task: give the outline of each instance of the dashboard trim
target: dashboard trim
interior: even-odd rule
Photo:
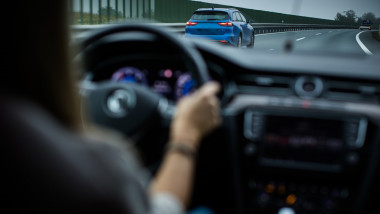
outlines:
[[[368,118],[372,118],[376,124],[380,125],[380,106],[368,103],[362,103],[342,102],[326,100],[317,99],[313,100],[302,99],[297,97],[288,98],[268,96],[258,95],[240,94],[235,96],[231,103],[226,106],[222,113],[226,116],[231,116],[235,115],[249,107],[258,107],[279,108],[292,110],[293,109],[297,109],[310,110],[322,112],[338,112],[344,114],[352,114],[365,116]]]

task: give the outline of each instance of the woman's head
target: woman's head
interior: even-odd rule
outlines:
[[[44,108],[69,128],[79,128],[80,120],[79,114],[78,101],[76,97],[69,46],[68,4],[68,0],[45,0],[33,1],[23,0],[17,2],[21,13],[13,27],[16,28],[14,38],[15,44],[18,48],[16,55],[16,62],[17,70],[9,73],[10,75],[2,79],[2,89],[5,93],[23,97],[32,101]]]

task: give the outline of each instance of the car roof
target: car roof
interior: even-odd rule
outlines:
[[[365,25],[372,24],[372,21],[367,19],[368,20],[363,20],[362,23],[362,25]]]
[[[233,11],[238,11],[237,9],[233,8],[200,8],[198,9],[194,12],[203,11],[213,11],[211,10],[216,11],[222,11],[226,12]]]

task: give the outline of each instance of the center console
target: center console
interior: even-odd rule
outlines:
[[[241,168],[240,170],[241,188],[244,198],[244,213],[349,213],[344,204],[350,203],[354,204],[359,178],[362,170],[360,166],[363,161],[362,149],[365,145],[368,122],[365,117],[345,115],[307,111],[292,111],[256,110],[246,110],[242,115],[241,121],[242,133],[238,153]]]

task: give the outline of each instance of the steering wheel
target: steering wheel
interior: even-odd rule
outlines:
[[[171,120],[176,108],[164,97],[143,86],[136,84],[128,84],[110,81],[101,83],[91,82],[88,78],[80,84],[80,88],[85,100],[86,108],[82,108],[82,113],[85,112],[89,117],[91,121],[97,124],[115,129],[136,140],[147,130],[152,121],[158,118],[164,118]],[[121,33],[124,35],[138,33],[149,34],[153,45],[160,43],[160,45],[165,44],[167,48],[171,48],[178,52],[187,70],[191,72],[195,81],[195,86],[197,87],[209,80],[209,76],[206,64],[200,54],[191,44],[186,41],[181,41],[179,37],[168,32],[165,28],[147,24],[126,24],[109,26],[89,32],[85,32],[84,40],[80,42],[81,46],[80,57],[84,63],[84,67],[89,68],[91,64],[95,63],[96,57],[89,57],[97,48],[110,42],[109,36]]]

